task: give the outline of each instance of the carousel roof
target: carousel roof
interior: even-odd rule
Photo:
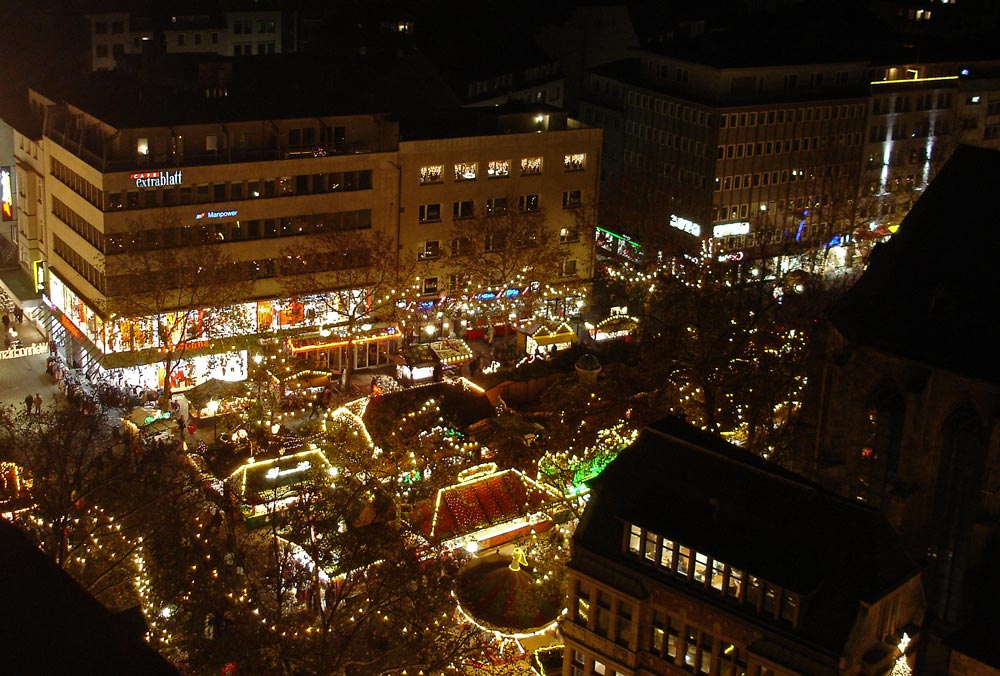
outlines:
[[[488,474],[439,490],[432,512],[426,502],[415,510],[415,526],[432,539],[448,539],[471,533],[535,513],[556,497],[544,487],[516,470],[510,469]]]
[[[478,621],[501,632],[514,634],[533,631],[543,628],[556,620],[561,612],[563,599],[557,588],[537,584],[530,568],[511,564],[511,556],[493,555],[476,560],[459,573],[456,593],[464,611]]]

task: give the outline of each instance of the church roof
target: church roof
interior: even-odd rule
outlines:
[[[1000,184],[1000,152],[960,145],[904,219],[899,228],[887,243],[878,244],[872,251],[868,267],[852,288],[831,308],[830,317],[837,329],[848,339],[897,356],[983,380],[1000,383],[1000,361],[996,347],[1000,333],[1000,279],[993,259],[1000,247],[1000,216],[989,197]]]

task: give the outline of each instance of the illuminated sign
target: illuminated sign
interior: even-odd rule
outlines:
[[[9,166],[0,167],[0,208],[2,208],[2,221],[14,221],[11,182],[11,170]]]
[[[296,466],[286,469],[281,469],[274,467],[268,469],[265,475],[268,479],[276,479],[282,476],[305,472],[311,468],[311,464],[307,459],[299,462]]]
[[[160,187],[178,185],[182,184],[182,170],[174,171],[161,171],[134,173],[129,176],[134,180],[137,188]]]
[[[749,234],[750,230],[750,223],[745,220],[740,222],[735,222],[720,224],[713,227],[713,237],[716,238]]]
[[[671,214],[669,223],[673,227],[696,237],[700,237],[702,229],[700,224],[694,222],[684,218]]]
[[[234,217],[238,215],[238,210],[229,210],[225,211],[213,211],[201,212],[195,215],[196,220],[207,219],[214,219]]]

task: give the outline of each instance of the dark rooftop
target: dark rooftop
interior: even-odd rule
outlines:
[[[994,253],[1000,245],[1000,219],[989,197],[1000,183],[1000,152],[960,145],[904,219],[895,235],[887,243],[879,244],[872,251],[868,267],[852,288],[832,306],[829,317],[844,337],[877,350],[978,379],[1000,383],[1000,362],[996,348],[1000,334],[1000,318],[995,310],[1000,304],[1000,278],[995,271]]]
[[[635,523],[803,596],[797,635],[835,655],[841,653],[862,601],[873,601],[920,572],[918,566],[906,553],[896,533],[876,510],[832,494],[813,483],[675,418],[666,418],[648,427],[593,483],[594,493],[575,535],[576,545],[646,575],[657,576],[666,585],[682,583],[673,576],[659,573],[621,550],[624,523]]]
[[[57,674],[74,674],[80,676],[177,676],[177,670],[145,643],[141,629],[137,631],[135,613],[112,614],[34,545],[23,532],[0,518],[0,565],[5,583],[0,598],[0,650],[3,654],[1,672],[23,676],[51,676]]]

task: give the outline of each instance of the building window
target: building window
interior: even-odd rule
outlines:
[[[501,197],[499,198],[489,198],[486,202],[486,214],[493,216],[501,216],[507,213],[507,197]]]
[[[100,44],[95,46],[95,54],[97,58],[107,58],[109,53],[108,46],[104,44]]]
[[[470,218],[474,216],[474,201],[470,200],[466,200],[464,201],[458,201],[453,203],[453,219],[457,220]]]
[[[572,190],[570,191],[564,191],[562,198],[563,208],[575,208],[581,206],[582,202],[582,190]]]
[[[506,237],[504,233],[488,233],[484,238],[484,252],[502,252],[506,246]]]
[[[570,259],[562,261],[561,268],[561,276],[566,277],[572,276],[576,275],[577,271],[577,259]]]
[[[738,600],[741,596],[744,580],[744,572],[735,568],[730,568],[726,594],[731,597]]]
[[[650,628],[650,647],[652,652],[658,656],[663,654],[666,633],[665,628],[667,621],[666,614],[659,610],[654,609]]]
[[[541,157],[534,157],[530,158],[521,158],[521,175],[536,175],[542,173],[543,162]]]
[[[149,145],[148,138],[138,138],[136,148],[137,154],[143,156],[149,156]]]
[[[198,33],[194,33],[196,34],[193,34],[193,41],[195,45],[201,45],[202,43],[202,34]]]
[[[211,44],[215,45],[218,44],[219,40],[219,35],[217,32],[213,32],[212,34],[211,32]]]
[[[700,553],[696,553],[695,558],[694,573],[693,577],[696,582],[704,584],[707,578],[708,558],[706,554]]]
[[[477,170],[478,164],[474,162],[472,163],[459,163],[454,165],[454,171],[455,181],[474,180],[477,176]]]
[[[469,237],[458,238],[452,239],[450,244],[452,256],[458,256],[467,255],[472,253],[472,239]]]
[[[725,568],[725,564],[722,562],[717,560],[713,560],[712,567],[711,587],[721,592],[723,588],[723,584]]]
[[[493,178],[508,177],[510,170],[510,160],[502,160],[498,161],[490,161],[488,164],[488,177]]]
[[[578,623],[585,625],[589,625],[590,617],[590,588],[583,582],[578,580],[576,594],[576,619]]]
[[[642,540],[642,528],[632,523],[630,527],[628,548],[630,552],[637,555],[640,553],[640,548]]]
[[[586,154],[579,153],[581,154],[569,154],[564,156],[564,168],[568,171],[581,171],[585,169],[586,159]]]
[[[574,650],[572,655],[571,668],[571,676],[585,676],[586,657],[581,651]]]
[[[420,172],[420,179],[419,181],[421,185],[426,184],[438,183],[442,182],[443,169],[443,165],[431,165],[427,166],[421,167]]]
[[[655,561],[658,547],[658,541],[659,537],[657,534],[647,531],[645,535],[645,542],[644,555],[645,559],[652,562]]]
[[[631,643],[633,635],[633,609],[631,604],[622,601],[618,601],[618,608],[616,624],[616,642],[627,647]]]
[[[690,548],[683,546],[678,546],[677,567],[676,569],[678,574],[686,577],[689,573],[691,554]]]
[[[595,632],[603,636],[607,637],[610,629],[611,601],[610,595],[601,590],[597,590],[597,595],[595,607],[595,624],[594,628]]]
[[[539,210],[539,198],[537,194],[530,194],[528,195],[523,195],[519,196],[519,209],[523,212],[534,212]]]
[[[761,597],[761,580],[754,576],[748,576],[748,584],[746,592],[746,602],[755,607],[758,605]]]
[[[763,600],[762,612],[767,615],[774,616],[777,605],[777,590],[772,584],[767,584],[766,587]]]
[[[667,631],[667,655],[672,659],[676,659],[678,650],[678,642],[682,627],[680,621],[676,618],[670,616]]]
[[[659,565],[667,570],[672,571],[673,567],[675,550],[675,543],[672,541],[664,538],[661,544]]]
[[[180,46],[184,46],[186,37],[185,34],[179,34],[175,37],[177,37],[177,45]]]
[[[96,34],[107,34],[108,30],[108,26],[107,22],[103,21],[98,21],[100,22],[95,22],[94,26]]]
[[[423,295],[430,295],[438,293],[438,277],[430,277],[425,279],[424,278],[423,291]]]
[[[423,242],[418,251],[418,259],[422,260],[437,259],[440,255],[440,242],[437,240]]]
[[[440,204],[427,204],[419,206],[418,214],[419,222],[423,223],[440,221],[441,217]]]
[[[570,226],[560,228],[560,243],[571,243],[580,241],[578,228]]]
[[[782,597],[780,614],[780,618],[784,621],[794,624],[796,620],[798,604],[798,598],[793,594],[784,591]]]

